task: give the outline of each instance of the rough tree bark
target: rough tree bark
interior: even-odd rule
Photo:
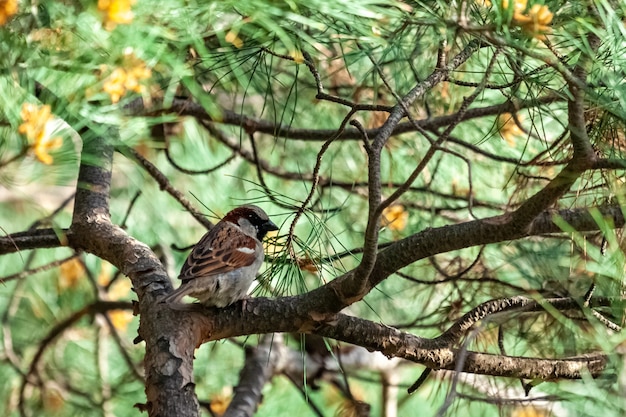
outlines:
[[[198,402],[194,390],[192,370],[194,343],[198,338],[191,326],[191,321],[182,319],[158,303],[158,299],[171,288],[171,282],[160,261],[147,246],[130,236],[122,229],[112,223],[109,214],[110,185],[113,149],[109,138],[95,137],[84,141],[82,161],[79,172],[72,224],[67,233],[68,244],[78,250],[83,250],[109,261],[131,280],[138,299],[136,311],[140,316],[139,334],[145,342],[146,352],[144,363],[147,403],[138,406],[152,416],[198,416]]]

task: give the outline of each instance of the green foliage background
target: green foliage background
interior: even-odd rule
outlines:
[[[86,126],[94,132],[114,135],[118,145],[139,148],[188,199],[219,217],[233,206],[248,201],[262,204],[285,233],[296,212],[271,203],[263,184],[286,206],[297,207],[310,192],[310,180],[290,180],[266,172],[260,179],[255,166],[238,157],[209,175],[183,175],[166,160],[163,139],[153,137],[151,128],[177,119],[173,114],[133,114],[126,107],[139,96],[130,94],[116,105],[102,89],[109,69],[122,64],[129,50],[153,71],[143,96],[170,103],[179,95],[191,94],[218,122],[228,110],[296,128],[337,130],[348,110],[333,102],[316,100],[315,81],[299,57],[309,54],[320,69],[322,83],[331,94],[368,104],[396,104],[384,81],[400,96],[428,76],[435,66],[439,44],[454,56],[472,39],[489,32],[502,46],[488,83],[504,85],[517,73],[524,73],[523,82],[509,88],[485,89],[471,106],[481,107],[511,99],[520,102],[552,94],[565,96],[563,76],[542,61],[544,47],[511,24],[511,11],[497,2],[490,9],[473,2],[313,1],[165,1],[157,3],[139,0],[133,7],[134,21],[107,31],[95,1],[22,1],[17,15],[0,30],[0,96],[6,98],[0,109],[0,163],[28,149],[25,139],[17,133],[22,102],[35,102],[36,84],[47,86],[57,99],[52,112],[73,126],[58,126],[65,145],[53,153],[55,164],[45,167],[28,154],[0,167],[0,226],[5,234],[26,230],[36,221],[59,228],[70,226],[71,206],[49,217],[74,186],[82,141],[75,131]],[[481,267],[464,281],[431,285],[415,283],[397,276],[385,281],[361,303],[351,307],[353,313],[429,337],[438,335],[459,315],[486,300],[546,290],[581,297],[594,279],[600,295],[621,296],[623,259],[619,237],[607,228],[608,255],[590,249],[598,240],[597,235],[564,239],[530,239],[438,255],[434,262],[451,275],[464,269],[480,254]],[[559,167],[500,163],[484,154],[525,162],[542,151],[551,161],[563,161],[568,153],[556,144],[567,123],[565,103],[520,110],[517,115],[530,132],[509,143],[500,136],[497,118],[491,115],[467,121],[451,135],[478,148],[480,153],[453,142],[446,145],[457,153],[439,153],[400,201],[410,214],[406,229],[382,231],[383,243],[433,227],[497,214],[529,197],[557,172]],[[37,370],[38,383],[25,389],[27,415],[140,415],[133,405],[144,400],[143,389],[120,352],[120,343],[136,366],[141,369],[142,346],[133,346],[137,317],[115,338],[100,314],[83,316],[47,346]],[[328,257],[317,276],[291,265],[278,237],[276,253],[270,253],[270,278],[257,293],[280,295],[314,288],[358,264],[359,252],[341,258],[337,255],[361,247],[368,205],[362,191],[367,180],[366,155],[359,140],[336,140],[322,159],[320,175],[344,186],[318,188],[314,207],[296,226],[298,256]],[[103,262],[89,255],[80,255],[88,271],[77,284],[64,289],[58,267],[0,284],[3,332],[0,353],[0,405],[4,415],[18,415],[18,401],[24,375],[46,336],[62,321],[96,299],[107,298],[108,289],[97,282]],[[586,39],[591,31],[603,41],[589,66],[590,106],[598,111],[592,140],[603,155],[621,158],[626,103],[623,4],[610,2],[583,2],[546,1],[554,15],[552,45],[562,54],[564,65],[571,65],[592,53]],[[187,253],[170,248],[190,246],[204,233],[201,227],[136,164],[119,152],[115,158],[111,212],[114,223],[124,223],[128,233],[163,253],[174,278]],[[559,315],[515,317],[505,323],[507,354],[555,358],[595,349],[613,353],[623,342],[623,335],[609,335],[597,323],[583,324]],[[622,415],[621,361],[616,355],[613,373],[604,379],[540,384],[542,391],[562,399],[556,403],[576,415]],[[481,83],[495,48],[484,48],[452,75],[453,82],[431,89],[413,111],[422,119],[457,112],[474,84]],[[198,398],[212,400],[226,386],[235,386],[244,353],[232,341],[207,344],[197,350],[195,367]],[[221,165],[232,152],[189,117],[167,145],[174,161],[190,170]],[[322,140],[295,140],[265,135],[256,142],[258,155],[278,172],[311,174]],[[423,135],[407,133],[389,140],[382,166],[384,184],[403,183],[428,147]],[[276,377],[266,392],[258,416],[314,415],[300,392],[284,378]],[[589,173],[565,202],[569,208],[622,198],[623,179],[620,175]],[[401,394],[400,415],[436,415],[448,394],[451,379],[433,378],[412,397]],[[487,396],[462,380],[448,415],[510,415],[517,405],[495,405],[474,398]],[[72,255],[69,249],[59,248],[6,254],[0,266],[1,278]],[[376,373],[364,371],[351,377],[352,388],[374,405],[372,415],[380,415],[380,385]],[[328,383],[318,390],[309,387],[305,395],[333,415],[338,404],[336,391]],[[498,353],[494,323],[485,323],[471,347]],[[438,281],[442,276],[427,259],[402,271],[418,280]],[[423,368],[410,364],[402,370],[402,387],[411,385]],[[247,134],[236,125],[223,129],[249,149]],[[490,378],[487,383],[500,389],[520,382]],[[358,113],[362,123],[375,123],[371,114]],[[229,33],[241,40],[240,48],[227,41]],[[476,201],[470,211],[467,195],[471,192]],[[466,6],[467,23],[458,18]],[[254,336],[237,343],[257,343]],[[130,291],[121,300],[134,299]]]

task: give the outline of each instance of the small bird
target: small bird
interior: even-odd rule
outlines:
[[[185,295],[194,297],[202,304],[209,307],[225,307],[239,300],[244,299],[264,260],[264,250],[261,242],[268,231],[278,230],[278,228],[261,208],[253,205],[245,205],[232,210],[209,231],[197,243],[182,267],[179,277],[182,281],[181,286],[162,300],[170,305],[179,303]]]

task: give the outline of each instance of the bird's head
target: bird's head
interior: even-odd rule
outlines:
[[[223,220],[236,224],[247,234],[255,237],[260,241],[264,238],[267,232],[275,230],[279,228],[271,221],[266,213],[260,208],[254,205],[245,205],[236,208],[227,213]]]

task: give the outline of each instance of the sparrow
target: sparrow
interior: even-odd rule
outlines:
[[[197,243],[183,265],[178,278],[183,282],[174,292],[165,297],[162,301],[171,305],[180,303],[184,296],[194,297],[202,304],[209,307],[225,307],[239,300],[244,299],[264,260],[262,241],[268,231],[278,230],[278,228],[261,208],[253,205],[244,205],[229,212],[208,232]]]

